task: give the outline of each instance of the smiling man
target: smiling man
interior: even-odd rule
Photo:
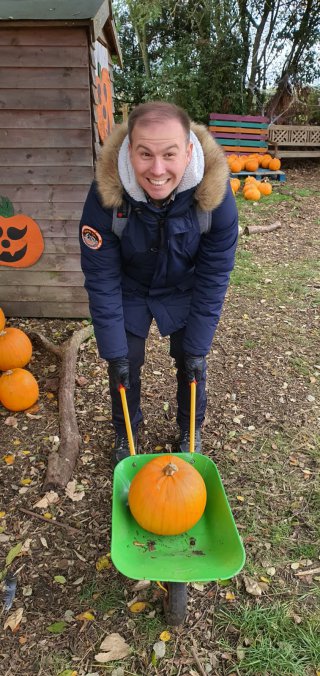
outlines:
[[[107,360],[115,437],[113,456],[114,464],[130,454],[119,392],[119,384],[126,386],[129,410],[134,436],[143,418],[140,403],[140,369],[144,362],[145,344],[153,318],[162,336],[170,336],[170,355],[174,358],[177,371],[177,422],[179,430],[178,451],[189,451],[190,382],[197,380],[196,425],[195,451],[201,452],[201,428],[206,408],[206,360],[220,316],[233,265],[238,233],[237,212],[229,182],[228,167],[223,151],[203,126],[190,123],[189,114],[175,105],[157,101],[139,105],[131,112],[127,125],[118,126],[106,141],[97,165],[96,177],[86,201],[80,225],[81,260],[95,333],[100,356]]]

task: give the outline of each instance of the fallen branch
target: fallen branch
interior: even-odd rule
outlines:
[[[31,337],[39,340],[46,349],[56,355],[61,361],[58,398],[59,410],[60,444],[59,449],[49,454],[47,470],[43,488],[44,492],[57,488],[65,488],[71,477],[78,457],[80,446],[80,440],[74,403],[74,395],[76,371],[76,362],[78,350],[81,344],[93,335],[93,327],[89,325],[76,332],[60,346],[54,344],[41,334],[34,332]]]
[[[51,520],[43,516],[29,510],[23,508],[19,508],[19,512],[20,511],[34,518],[44,521],[50,525],[65,529],[72,533],[81,533],[80,529],[75,528],[61,522],[55,520]]]
[[[193,638],[194,637],[191,637],[192,643],[194,645],[190,646],[191,650],[192,653],[198,667],[202,676],[207,676],[207,673],[204,668],[200,660],[197,650],[196,644]]]
[[[243,231],[243,235],[248,235],[260,233],[270,232],[280,228],[282,224],[278,221],[270,225],[264,226],[246,226]]]
[[[320,567],[317,567],[317,568],[301,571],[300,571],[294,574],[297,576],[302,577],[302,576],[315,575],[320,573]]]

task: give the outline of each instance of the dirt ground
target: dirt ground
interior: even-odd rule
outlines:
[[[0,407],[0,516],[0,571],[10,551],[13,558],[7,569],[17,575],[17,589],[11,610],[3,612],[0,622],[0,673],[4,676],[81,676],[165,674],[170,675],[273,674],[272,668],[242,669],[238,629],[215,620],[219,613],[234,612],[241,606],[269,608],[276,602],[293,601],[308,597],[308,613],[317,602],[313,589],[319,585],[319,559],[316,512],[320,436],[319,271],[320,237],[319,198],[320,166],[307,163],[287,168],[287,182],[274,184],[273,198],[255,206],[237,197],[242,227],[249,223],[260,225],[281,221],[281,228],[270,233],[240,237],[237,264],[214,343],[208,359],[208,409],[203,431],[203,452],[216,462],[246,551],[247,562],[242,572],[230,581],[229,587],[217,582],[188,584],[188,612],[184,626],[176,628],[167,627],[162,610],[163,591],[155,582],[137,590],[135,581],[119,574],[110,560],[112,475],[110,453],[113,437],[106,365],[98,356],[94,338],[81,345],[78,356],[75,402],[82,447],[74,475],[78,500],[60,490],[57,502],[38,508],[49,453],[59,441],[57,389],[59,374],[59,361],[36,344],[29,367],[39,382],[40,400],[32,411],[13,414]],[[143,374],[142,398],[144,418],[139,445],[142,453],[174,449],[177,436],[175,417],[175,372],[168,351],[168,343],[152,324]],[[58,345],[87,322],[8,318],[9,325],[40,332]],[[130,648],[130,654],[117,662],[100,663],[95,659],[105,636],[118,633]],[[4,628],[6,619],[20,608],[24,612],[15,630]],[[320,665],[309,661],[303,674],[315,676]],[[159,641],[165,644],[163,657],[153,647]],[[140,613],[129,609],[134,602],[142,602]],[[260,593],[250,590],[250,580],[260,585]],[[18,543],[22,543],[21,551],[12,551]]]

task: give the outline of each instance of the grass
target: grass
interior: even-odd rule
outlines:
[[[217,634],[217,641],[221,650],[234,656],[234,663],[226,673],[230,673],[237,669],[236,673],[242,676],[277,676],[281,674],[285,676],[313,676],[320,665],[320,615],[312,610],[308,612],[306,605],[296,606],[292,604],[277,602],[269,606],[257,605],[253,607],[249,604],[240,606],[231,610],[221,610],[216,613],[215,620],[215,626]],[[237,630],[229,639],[228,631],[230,625]],[[233,643],[236,634],[236,645]]]
[[[298,299],[304,299],[309,292],[308,284],[319,278],[320,270],[320,263],[318,259],[312,259],[272,265],[269,264],[262,266],[254,260],[253,254],[240,246],[237,251],[236,264],[231,276],[231,284],[239,289],[244,290],[246,294],[252,296],[256,295],[257,291],[261,291],[264,299],[274,301],[275,295],[278,303],[292,304]],[[271,282],[265,282],[266,279],[271,280]]]

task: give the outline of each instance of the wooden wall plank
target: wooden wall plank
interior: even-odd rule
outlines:
[[[37,302],[41,301],[56,302],[63,297],[63,300],[67,302],[72,301],[84,303],[88,303],[88,297],[85,289],[73,286],[74,287],[61,287],[57,286],[47,287],[42,287],[38,285],[32,285],[32,276],[30,279],[30,284],[23,287],[23,302]],[[0,298],[5,298],[6,302],[17,301],[21,301],[22,295],[22,290],[20,286],[0,287]]]
[[[1,172],[1,186],[11,185],[12,184],[39,185],[46,183],[49,185],[54,185],[59,182],[64,185],[84,185],[89,187],[94,175],[93,166],[88,163],[87,166],[68,166],[63,164],[63,162],[58,165],[52,166],[46,166],[39,163],[38,166],[12,166],[8,165],[8,155],[6,161],[5,170]],[[0,162],[4,160],[0,153]]]
[[[39,260],[29,269],[29,276],[35,271],[44,272],[42,271],[55,272],[60,272],[81,271],[80,258],[78,254],[71,254],[67,256],[60,254],[43,254]],[[4,266],[0,265],[0,269],[3,269]]]
[[[30,111],[26,110],[0,110],[0,129],[74,129],[74,114],[67,110]],[[83,111],[77,110],[77,129],[91,129],[90,111],[87,110]]]
[[[33,267],[28,269],[6,268],[4,266],[0,266],[0,287],[15,286],[19,286],[21,293],[21,298],[23,294],[23,288],[32,282],[33,285],[38,285],[42,287],[51,286],[67,287],[71,286],[80,287],[82,288],[84,284],[84,277],[82,271],[71,271],[63,272],[53,271],[49,272],[43,271],[37,272]],[[6,297],[4,296],[0,300],[0,305],[2,308],[1,300]]]
[[[53,237],[45,237],[44,240],[45,245],[44,249],[44,253],[47,254],[55,253],[60,254],[80,254],[80,245],[78,237],[74,237],[68,236],[67,238],[59,237],[61,238]],[[31,280],[30,278],[30,283],[32,283]]]
[[[60,239],[71,237],[78,237],[79,231],[79,219],[73,220],[70,219],[66,220],[60,220],[42,219],[37,221],[42,233],[43,237],[52,237]],[[29,214],[30,210],[24,212]]]
[[[85,67],[81,68],[63,67],[65,68],[51,68],[51,69],[39,67],[40,68],[2,68],[0,71],[0,88],[14,89],[19,88],[47,89],[51,88],[66,89],[84,88],[88,87],[88,69],[86,65]]]
[[[46,45],[44,46],[33,45],[31,46],[21,46],[15,49],[11,46],[6,46],[0,45],[0,62],[2,67],[44,67],[49,68],[66,67],[75,67],[88,66],[88,51],[82,47],[72,46],[60,46],[58,50],[55,45]]]
[[[40,90],[20,89],[2,89],[0,92],[0,109],[49,110],[67,110],[71,111],[80,110],[90,110],[90,100],[88,95],[88,91],[79,89],[44,89]]]
[[[42,45],[46,46],[49,44],[57,46],[72,46],[87,47],[87,33],[85,27],[79,27],[75,28],[69,27],[48,27],[42,26],[38,28],[36,26],[28,27],[1,28],[0,23],[0,45],[17,46],[30,45],[37,46]]]
[[[0,148],[81,148],[88,147],[91,151],[92,143],[92,139],[91,130],[88,129],[84,130],[73,129],[61,130],[47,130],[43,129],[39,130],[34,129],[12,130],[6,130],[0,129]]]
[[[77,203],[69,202],[71,203],[45,203],[47,202],[33,204],[15,201],[14,204],[15,213],[28,213],[33,218],[40,223],[41,219],[70,220],[80,220],[83,207],[83,202]]]
[[[30,211],[28,207],[29,203],[33,204],[41,202],[73,202],[80,203],[85,201],[88,190],[87,186],[80,186],[74,185],[70,186],[60,185],[54,185],[50,186],[45,184],[36,186],[31,186],[14,184],[5,186],[5,196],[9,198],[13,203],[20,202],[24,203],[24,209]]]
[[[62,300],[57,300],[54,302],[40,302],[39,300],[36,302],[22,302],[17,301],[13,302],[2,301],[2,307],[7,317],[23,317],[64,318],[84,319],[90,317],[89,308],[87,303],[66,302]]]
[[[87,148],[79,149],[69,148],[71,149],[39,149],[0,149],[0,166],[22,166],[28,167],[31,172],[38,166],[66,166],[91,166],[93,162],[91,149]],[[1,172],[5,174],[6,170]]]

